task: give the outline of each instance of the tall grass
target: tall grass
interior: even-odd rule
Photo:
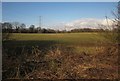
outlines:
[[[97,33],[74,33],[66,34],[68,33],[64,34],[13,34],[11,37],[12,40],[3,42],[3,66],[2,64],[3,70],[3,79],[118,79],[118,47],[112,43],[108,40],[101,36]]]
[[[23,46],[21,52],[18,56],[17,51],[12,52],[15,54],[17,54],[13,56],[6,53],[8,53],[7,51],[9,50],[4,50],[3,61],[4,65],[3,66],[3,79],[117,79],[118,77],[117,69],[118,69],[117,59],[118,57],[117,55],[118,51],[116,46],[109,46],[105,48],[98,48],[101,49],[101,50],[93,54],[86,53],[86,51],[79,52],[79,53],[75,51],[75,49],[71,47],[60,46],[56,45],[58,46],[52,46],[45,52],[37,46],[36,47],[32,46],[30,50],[28,48],[24,47]],[[101,51],[102,50],[104,51]]]

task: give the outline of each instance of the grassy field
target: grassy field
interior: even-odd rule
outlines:
[[[100,36],[100,34],[98,33],[68,33],[54,34],[19,34],[15,33],[17,34],[13,34],[11,38],[11,39],[23,41],[34,40],[39,41],[43,40],[42,41],[46,40],[44,41],[54,41],[64,43],[80,44],[85,43],[94,43],[105,42],[106,41],[104,37]]]
[[[98,33],[68,33],[52,34],[21,34],[15,33],[17,34],[12,34],[11,39],[14,41],[12,41],[8,44],[13,44],[11,45],[6,44],[9,46],[16,46],[16,45],[21,47],[22,46],[38,46],[44,49],[44,48],[48,48],[55,45],[60,45],[61,47],[61,45],[66,47],[66,46],[74,48],[76,52],[78,52],[85,51],[90,53],[95,52],[95,51],[100,49],[102,45],[103,46],[107,44],[105,43],[110,43],[110,41],[106,39]]]
[[[13,34],[12,34],[11,38],[9,38],[13,40],[10,42],[6,42],[4,43],[7,48],[11,48],[13,49],[17,47],[23,47],[23,46],[27,47],[38,46],[42,49],[48,49],[53,46],[57,45],[65,47],[69,47],[73,48],[76,52],[81,52],[86,51],[88,54],[88,52],[91,53],[97,52],[95,51],[101,49],[101,44],[102,46],[107,45],[105,44],[110,42],[98,33],[68,33],[52,34],[25,34],[15,33]]]
[[[115,79],[118,77],[117,74],[117,47],[115,46],[111,46],[110,44],[110,40],[107,39],[100,34],[98,33],[69,33],[49,34],[31,34],[16,33],[12,34],[9,41],[3,41],[3,64],[4,62],[3,69],[3,73],[4,79],[6,78],[11,79],[9,78],[16,79],[24,78],[31,79],[29,78],[39,79],[37,78],[44,79],[85,79]]]

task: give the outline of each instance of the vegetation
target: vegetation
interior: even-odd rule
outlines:
[[[97,33],[75,33],[47,34],[26,34],[14,33],[10,38],[9,43],[8,41],[4,41],[3,46],[3,64],[4,62],[3,69],[3,79],[53,79],[117,79],[118,77],[117,70],[118,72],[117,54],[117,47],[108,42],[106,39]]]
[[[99,29],[93,29],[89,28],[75,29],[69,31],[63,30],[59,31],[61,30],[47,29],[39,27],[35,27],[35,25],[30,25],[30,27],[26,27],[26,25],[24,23],[14,22],[13,23],[9,22],[0,23],[2,24],[2,29],[5,34],[6,32],[13,33],[72,33],[85,32],[103,32],[107,30]]]
[[[116,17],[114,21],[116,23],[112,26],[107,27],[110,28],[114,28],[112,30],[106,29],[108,30],[100,29],[74,29],[70,31],[63,30],[63,31],[42,28],[38,27],[37,29],[34,25],[32,25],[28,28],[26,28],[25,24],[21,24],[17,22],[11,23],[2,23],[3,31],[3,48],[2,46],[3,54],[3,66],[2,64],[3,70],[3,79],[108,79],[115,80],[119,78],[118,73],[119,68],[118,57],[120,43],[119,38],[119,28],[120,30],[119,15]],[[107,26],[102,26],[100,27],[104,28]],[[119,11],[120,8],[118,8],[118,15]],[[107,16],[106,19],[107,21]]]

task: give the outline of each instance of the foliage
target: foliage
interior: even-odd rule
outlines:
[[[100,29],[93,29],[89,28],[75,29],[67,31],[65,30],[60,30],[62,31],[58,30],[51,29],[47,28],[49,29],[39,27],[35,27],[35,25],[30,25],[30,26],[28,29],[24,23],[15,22],[11,23],[9,22],[4,22],[3,24],[2,22],[3,28],[3,34],[5,32],[9,32],[10,31],[12,33],[72,33],[85,32],[102,32],[106,30]],[[6,23],[11,25],[7,25],[8,26],[6,30],[5,24],[6,25]]]
[[[12,24],[5,22],[7,23],[3,23],[2,26],[2,33],[3,31],[2,36],[2,40],[5,41],[3,40],[8,40],[12,32]]]

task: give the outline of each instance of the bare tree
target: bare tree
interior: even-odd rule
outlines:
[[[20,23],[18,22],[13,22],[12,24],[17,33],[19,32],[20,28]]]
[[[34,32],[35,26],[34,25],[30,25],[29,29],[32,34]]]
[[[20,23],[20,33],[25,30],[26,26],[23,22],[21,25]]]
[[[118,44],[120,39],[119,37],[120,35],[119,36],[120,30],[120,2],[118,3],[117,12],[112,12],[112,13],[114,17],[114,19],[113,20],[108,18],[106,15],[105,19],[106,17],[106,21],[107,25],[99,25],[100,28],[105,30],[104,31],[104,32],[101,33],[102,37],[103,36],[110,41],[115,44]],[[112,25],[110,25],[111,23],[108,21],[111,20],[112,22]]]
[[[118,36],[117,39],[118,37],[118,42],[120,45],[120,2],[118,2],[118,12],[117,25],[118,32]]]
[[[11,23],[5,22],[6,23],[2,23],[2,38],[3,42],[4,40],[8,40],[12,33],[12,29],[13,27]]]

